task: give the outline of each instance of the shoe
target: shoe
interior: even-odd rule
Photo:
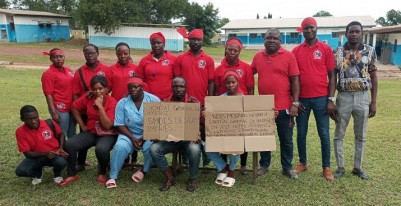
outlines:
[[[344,176],[345,172],[345,169],[343,168],[339,168],[335,171],[334,175],[335,179],[338,179]]]
[[[334,177],[330,168],[331,167],[324,167],[323,170],[323,175],[327,181],[331,182],[334,181]]]
[[[42,179],[40,178],[32,178],[32,183],[31,181],[32,185],[35,185],[33,186],[40,184],[42,181]]]
[[[283,169],[282,173],[283,175],[288,177],[292,179],[298,179],[299,178],[295,172],[293,171],[295,170],[290,170],[284,171]]]
[[[263,175],[269,171],[269,167],[267,167],[261,166],[258,171],[258,173],[257,171],[258,176],[262,176]]]
[[[80,178],[77,176],[72,176],[68,177],[60,182],[58,185],[61,186],[65,186],[69,184],[78,180]]]
[[[300,163],[295,167],[294,171],[297,175],[298,174],[302,172],[307,170],[309,166],[309,164],[304,163]]]
[[[162,193],[163,192],[168,191],[171,187],[175,185],[175,181],[174,179],[170,180],[167,179],[162,185],[159,189]]]
[[[78,173],[85,170],[85,165],[79,164],[77,165],[76,166],[76,172]]]
[[[210,168],[209,164],[205,164],[207,165],[203,165],[203,168],[205,168],[202,172],[203,174],[207,174],[210,173],[209,167]]]
[[[187,188],[187,191],[191,192],[195,191],[195,190],[197,186],[195,179],[189,179],[187,185],[186,190]]]
[[[356,168],[354,168],[351,173],[359,177],[364,180],[370,179],[369,178],[369,177],[363,170]]]
[[[99,174],[97,178],[97,183],[100,184],[105,184],[107,182],[107,178],[106,175]]]
[[[242,175],[246,175],[247,173],[247,169],[248,171],[247,166],[241,166],[240,170],[240,174]]]
[[[63,182],[63,178],[59,176],[60,177],[57,177],[53,178],[54,182],[57,184],[59,184],[62,180]]]

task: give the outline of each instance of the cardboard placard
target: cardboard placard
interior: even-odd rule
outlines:
[[[275,138],[275,134],[274,103],[274,95],[261,95],[259,96],[226,96],[206,97],[205,103],[206,111],[206,152],[220,152],[224,153],[231,152],[235,153],[263,151],[272,151],[276,149]]]
[[[199,103],[166,102],[165,102],[145,102],[144,105],[144,140],[157,140],[178,141],[185,140],[190,141],[194,141],[198,139],[199,133],[200,107]]]

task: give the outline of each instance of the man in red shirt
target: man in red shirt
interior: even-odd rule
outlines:
[[[67,163],[65,159],[68,155],[63,149],[64,139],[64,135],[62,132],[60,127],[51,119],[54,129],[49,126],[46,121],[40,119],[36,107],[29,105],[25,105],[20,110],[20,119],[25,123],[16,129],[16,138],[19,151],[23,153],[26,158],[19,164],[16,170],[16,176],[31,177],[33,186],[42,182],[42,168],[45,166],[49,166],[53,167],[54,177],[54,182],[57,184],[62,181],[61,172],[65,167]]]
[[[254,56],[252,64],[253,72],[258,74],[258,86],[259,94],[261,95],[274,94],[275,110],[278,110],[278,115],[276,118],[277,131],[280,143],[280,150],[282,169],[282,174],[290,178],[297,179],[298,177],[292,168],[293,150],[293,144],[292,139],[294,124],[294,118],[297,114],[299,105],[298,99],[299,93],[299,70],[294,55],[290,52],[281,47],[280,32],[277,28],[272,28],[267,31],[264,43],[265,49],[259,52]],[[263,175],[268,171],[271,159],[271,154],[270,150],[265,152],[261,152],[260,168],[257,175]]]
[[[300,72],[300,110],[300,114],[296,117],[297,129],[297,142],[299,158],[300,163],[295,168],[295,172],[299,173],[308,169],[306,147],[306,140],[308,128],[309,117],[312,110],[315,118],[318,133],[320,138],[321,145],[323,176],[329,181],[333,181],[334,177],[330,168],[330,146],[329,123],[329,115],[333,113],[336,109],[334,102],[335,80],[334,59],[334,55],[331,49],[328,45],[321,42],[316,38],[317,28],[317,23],[314,18],[308,17],[303,20],[301,26],[296,30],[302,31],[305,39],[304,43],[294,48],[291,52],[295,55]]]

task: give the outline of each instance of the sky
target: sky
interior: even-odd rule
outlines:
[[[371,16],[376,19],[382,16],[385,17],[387,12],[392,9],[401,10],[401,4],[399,0],[365,0],[361,1],[355,0],[319,0],[275,0],[277,1],[269,0],[189,0],[189,2],[196,2],[201,5],[205,5],[209,2],[213,3],[214,7],[219,9],[219,15],[221,18],[238,19],[255,19],[258,13],[261,19],[271,13],[274,18],[304,18],[310,16],[312,16],[319,11],[323,10],[328,12],[335,16]]]

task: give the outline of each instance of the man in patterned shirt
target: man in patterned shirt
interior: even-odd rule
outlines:
[[[337,110],[339,111],[331,116],[336,121],[336,125],[334,141],[334,149],[338,168],[334,177],[339,178],[343,176],[345,172],[344,163],[344,151],[343,140],[351,115],[353,116],[354,122],[355,145],[354,158],[354,168],[351,173],[363,179],[369,179],[368,175],[362,170],[362,161],[364,152],[366,135],[367,123],[369,117],[374,117],[376,113],[376,99],[378,87],[376,72],[377,69],[375,65],[377,60],[374,48],[361,42],[363,29],[360,22],[354,21],[347,25],[345,34],[348,40],[343,46],[338,47],[335,53],[336,67],[336,71],[338,75],[337,90],[338,88],[337,101]],[[369,100],[368,90],[371,89],[371,99]]]

